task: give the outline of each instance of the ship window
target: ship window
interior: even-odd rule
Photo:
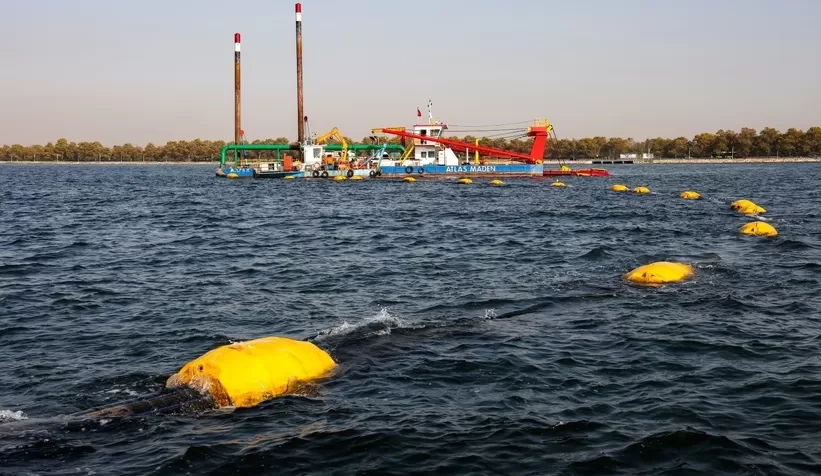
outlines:
[[[316,158],[320,158],[321,152],[321,150],[317,148],[313,150],[313,157]]]

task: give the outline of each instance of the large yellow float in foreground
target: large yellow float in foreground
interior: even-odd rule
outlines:
[[[312,343],[281,337],[266,337],[258,339],[225,345],[212,350],[185,365],[175,374],[168,378],[164,390],[129,401],[77,414],[82,417],[103,418],[181,412],[202,412],[224,407],[251,407],[270,399],[297,391],[300,384],[327,376],[337,365],[327,353]]]
[[[250,407],[272,398],[288,393],[296,384],[325,376],[337,365],[327,353],[312,343],[280,337],[267,337],[259,339],[236,343],[219,347],[188,363],[166,381],[166,388],[186,385],[211,395],[219,407]]]

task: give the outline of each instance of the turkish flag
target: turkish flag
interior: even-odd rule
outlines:
[[[422,114],[418,107],[417,108],[417,116],[420,117],[422,116]]]

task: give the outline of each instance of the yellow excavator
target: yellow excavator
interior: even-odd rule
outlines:
[[[314,143],[319,144],[324,142],[331,137],[335,137],[339,139],[342,145],[342,151],[341,162],[347,162],[348,156],[348,145],[346,140],[336,126],[331,131],[315,139]]]

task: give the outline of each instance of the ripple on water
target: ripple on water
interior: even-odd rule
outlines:
[[[2,166],[17,173],[18,180],[1,182],[0,234],[0,465],[11,474],[253,474],[270,472],[300,474],[811,474],[821,472],[821,452],[818,447],[821,332],[819,283],[817,188],[821,173],[813,165],[613,166],[611,179],[573,179],[559,192],[544,181],[512,179],[500,188],[421,181],[410,187],[386,181],[227,181],[214,179],[212,167]],[[79,422],[64,415],[154,392],[183,364],[217,346],[269,334],[309,339],[328,350],[340,364],[333,376],[255,408],[186,415]],[[697,276],[685,283],[644,289],[623,281],[624,272],[659,259],[693,263]],[[736,230],[749,219],[728,210],[730,201],[752,197],[768,209],[766,219],[780,230],[776,239],[740,236]],[[651,185],[650,196],[611,193],[608,187],[615,183]],[[677,194],[691,187],[706,199],[686,203]]]

